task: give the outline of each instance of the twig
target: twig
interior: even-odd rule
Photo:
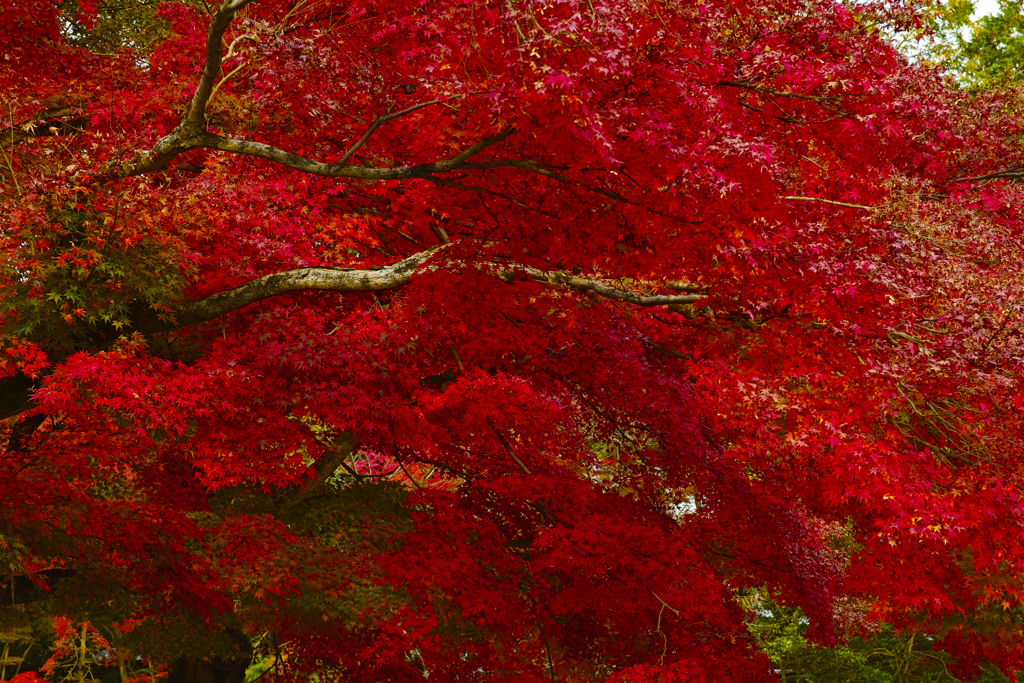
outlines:
[[[458,367],[461,374],[465,374],[465,368],[458,352],[453,343],[450,347],[451,352],[456,362]]]
[[[670,605],[655,592],[649,588],[647,588],[648,592],[649,592],[660,602],[663,607],[668,609],[672,612],[677,616],[680,616],[680,611]],[[659,619],[659,625],[660,623],[660,617]]]
[[[538,621],[538,628],[545,646],[548,663],[549,672],[552,683],[555,683],[555,671],[551,655],[550,647],[542,626]]]
[[[505,438],[495,426],[488,419],[488,424],[494,432],[504,449],[516,465],[527,475],[531,475],[532,473],[528,467],[516,456],[511,447]]]
[[[441,103],[444,100],[438,99],[427,102],[421,103],[395,113],[381,117],[374,121],[361,138],[346,151],[340,159],[335,163],[343,164],[357,151],[366,143],[371,136],[382,124],[411,113],[426,107]]]
[[[834,201],[821,198],[798,196],[783,196],[782,199],[787,200],[804,201],[817,202],[825,204],[870,211],[874,211],[876,207]]]
[[[1016,307],[1016,300],[1010,306],[999,327],[989,338],[978,351],[979,356],[985,353],[997,336],[1003,332],[1006,327],[1008,322]]]
[[[528,205],[505,194],[490,189],[472,186],[467,186],[430,175],[424,178],[437,185],[480,193],[487,194],[504,199],[514,205],[529,211],[533,211],[552,218],[556,218],[554,214]]]

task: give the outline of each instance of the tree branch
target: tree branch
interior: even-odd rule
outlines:
[[[415,270],[447,245],[438,245],[386,266],[370,269],[301,268],[264,276],[223,292],[180,306],[176,309],[173,321],[155,319],[137,320],[132,329],[144,334],[193,326],[221,316],[250,304],[290,291],[339,291],[364,292],[394,290],[404,286],[410,282]],[[707,294],[643,295],[610,286],[597,280],[578,277],[561,271],[546,271],[523,265],[512,264],[504,269],[493,271],[493,275],[507,283],[515,282],[517,271],[525,273],[536,283],[560,287],[579,292],[589,292],[603,298],[642,307],[649,307],[691,304],[706,298]],[[486,269],[487,264],[477,264],[480,269]]]
[[[517,131],[510,127],[475,144],[455,157],[434,162],[402,167],[369,167],[338,162],[330,164],[310,159],[263,143],[220,136],[204,130],[187,127],[183,124],[159,141],[151,150],[138,154],[134,160],[109,166],[100,174],[99,179],[136,176],[163,170],[173,158],[187,151],[201,148],[260,158],[296,170],[318,176],[382,181],[418,178],[426,179],[433,174],[469,169],[512,168],[525,168],[529,166],[521,160],[494,160],[476,163],[465,161]]]
[[[977,176],[956,178],[947,182],[949,183],[978,182],[982,181],[1000,179],[1013,179],[1024,178],[1024,166],[1016,166],[991,173]]]
[[[146,334],[171,331],[197,325],[254,303],[291,291],[334,291],[367,292],[399,289],[410,282],[417,268],[427,262],[434,254],[449,245],[439,245],[385,266],[369,269],[302,268],[266,275],[228,290],[176,307],[172,319],[160,319],[150,310],[138,310],[130,331]],[[691,304],[706,298],[708,294],[645,295],[614,287],[594,279],[581,278],[562,271],[546,271],[520,264],[506,264],[500,269],[489,263],[480,263],[472,265],[510,284],[515,282],[517,273],[523,273],[539,284],[592,294],[602,298],[642,307],[675,306]],[[31,409],[34,404],[32,397],[35,381],[22,374],[0,378],[0,419],[6,419]]]
[[[316,465],[316,474],[313,480],[309,482],[285,501],[283,508],[290,508],[307,499],[315,497],[322,492],[327,481],[345,462],[357,448],[359,443],[359,436],[347,430],[332,442],[330,449]]]
[[[874,211],[876,207],[841,202],[814,197],[796,196],[784,196],[780,198],[786,200],[799,201],[816,202],[830,205],[869,211]]]
[[[182,128],[204,128],[206,109],[220,73],[222,64],[222,43],[224,33],[238,11],[249,4],[252,0],[225,0],[213,17],[207,35],[205,63],[201,78],[190,105],[182,120]]]
[[[509,195],[485,188],[473,186],[469,186],[432,176],[428,176],[426,179],[435,184],[440,186],[491,195],[507,201],[512,204],[521,208],[554,218],[554,214],[530,206],[525,203],[515,199]]]
[[[134,330],[144,333],[167,331],[196,325],[253,303],[290,291],[350,291],[365,292],[397,289],[407,284],[418,267],[443,246],[438,246],[415,254],[390,265],[374,269],[354,270],[323,268],[302,268],[268,275],[230,289],[178,307],[173,321],[164,321],[152,319],[136,324]]]
[[[721,86],[732,87],[750,90],[765,95],[773,97],[780,97],[800,99],[811,101],[826,110],[841,117],[853,119],[852,115],[829,105],[840,98],[833,96],[821,96],[811,95],[787,91],[779,91],[755,85],[751,82],[737,81],[723,81],[718,81],[717,85]]]
[[[320,176],[380,181],[419,178],[438,180],[430,176],[457,170],[509,167],[526,168],[538,172],[542,165],[526,160],[493,160],[475,163],[468,160],[517,132],[512,126],[472,145],[454,157],[433,162],[403,167],[368,167],[346,163],[382,124],[430,105],[441,103],[439,99],[417,105],[376,120],[361,138],[334,163],[324,163],[259,142],[235,139],[212,133],[205,128],[206,109],[215,90],[223,59],[223,35],[237,13],[253,0],[225,0],[213,16],[207,34],[205,63],[201,77],[191,102],[179,126],[161,139],[149,150],[139,153],[131,160],[107,163],[93,179],[102,181],[163,171],[176,156],[194,149],[207,149],[260,158],[302,172]],[[477,188],[466,188],[475,191],[487,191]]]
[[[535,282],[553,286],[562,286],[568,289],[581,292],[590,292],[600,297],[642,307],[649,307],[692,304],[706,298],[707,294],[663,295],[642,295],[608,285],[596,280],[578,277],[562,271],[543,271],[527,266],[514,266],[515,269],[527,273]],[[500,278],[508,283],[514,280],[514,271],[506,271],[499,274]]]
[[[378,118],[368,129],[361,139],[356,142],[352,147],[348,149],[338,161],[337,164],[343,164],[357,151],[365,144],[378,127],[387,122],[429,106],[441,103],[441,99],[436,99],[430,101],[415,105],[404,110],[385,116]]]

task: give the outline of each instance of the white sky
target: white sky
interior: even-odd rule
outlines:
[[[974,0],[975,11],[972,16],[975,18],[986,15],[995,13],[998,9],[998,0]]]

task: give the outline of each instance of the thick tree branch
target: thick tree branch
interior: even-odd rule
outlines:
[[[301,268],[268,275],[196,301],[177,306],[172,319],[160,319],[150,311],[138,311],[131,330],[143,334],[171,331],[200,324],[252,304],[287,292],[306,291],[370,292],[400,289],[410,282],[416,270],[447,245],[439,245],[386,266],[370,269]],[[504,264],[500,267],[487,263],[473,265],[511,285],[521,273],[536,283],[594,295],[601,298],[641,307],[678,306],[692,304],[707,298],[707,294],[697,293],[665,295],[645,295],[618,288],[595,279],[582,278],[562,271],[545,271],[521,264]],[[0,420],[14,416],[33,408],[31,395],[35,382],[23,375],[0,378]],[[675,288],[684,283],[671,282],[670,287]]]
[[[223,35],[237,13],[253,0],[225,0],[213,15],[207,34],[205,62],[199,83],[180,125],[173,131],[158,141],[151,150],[140,153],[133,159],[126,162],[109,164],[101,170],[96,179],[101,181],[121,177],[128,177],[164,170],[175,157],[189,150],[210,146],[209,141],[221,137],[210,134],[205,128],[206,109],[213,94],[223,61]]]
[[[527,266],[514,266],[514,270],[505,271],[498,276],[508,283],[515,279],[515,270],[526,272],[535,282],[553,286],[560,286],[575,291],[592,293],[600,297],[642,307],[649,307],[679,305],[688,305],[707,298],[707,294],[663,295],[642,295],[608,285],[596,280],[578,277],[562,271],[544,271]]]
[[[206,109],[216,84],[217,78],[221,71],[223,50],[222,45],[224,33],[238,11],[250,4],[251,0],[225,0],[213,16],[207,34],[205,63],[201,78],[190,105],[182,120],[182,128],[200,128],[204,126]]]
[[[165,169],[176,156],[194,149],[207,149],[260,158],[302,172],[320,176],[380,181],[421,178],[439,182],[432,176],[458,170],[509,167],[542,172],[543,165],[527,160],[491,160],[483,162],[470,162],[471,158],[515,133],[514,126],[478,141],[453,157],[428,163],[402,167],[368,167],[346,163],[382,124],[430,105],[439,104],[441,100],[426,102],[377,119],[360,139],[335,163],[324,163],[259,142],[235,139],[212,133],[205,126],[206,109],[215,90],[223,59],[223,35],[237,13],[253,0],[225,0],[213,16],[208,30],[204,69],[190,105],[178,127],[155,144],[152,149],[137,154],[133,159],[108,164],[94,178],[99,181],[158,172]]]
[[[329,164],[291,153],[263,143],[229,138],[183,125],[159,141],[151,150],[138,154],[133,160],[110,166],[100,174],[99,179],[136,176],[163,170],[177,156],[187,151],[201,148],[260,158],[299,171],[318,176],[383,181],[422,178],[427,179],[430,175],[458,170],[499,168],[530,168],[538,164],[521,160],[494,160],[482,162],[468,162],[469,158],[513,134],[516,129],[510,128],[482,140],[454,157],[434,162],[402,167],[369,167],[338,162]]]
[[[208,149],[260,158],[302,172],[320,176],[369,180],[396,180],[428,177],[434,174],[475,168],[520,167],[534,162],[493,160],[479,163],[469,162],[471,158],[516,132],[513,126],[477,142],[454,157],[434,162],[404,167],[371,167],[347,164],[348,159],[364,144],[378,127],[388,121],[440,101],[434,100],[378,119],[357,143],[347,150],[337,162],[325,163],[286,151],[264,143],[234,139],[209,132],[205,126],[205,112],[215,88],[222,63],[224,33],[238,11],[249,4],[251,0],[224,1],[213,17],[207,34],[206,59],[201,78],[188,109],[178,127],[155,144],[152,149],[137,154],[133,159],[109,164],[97,174],[96,179],[101,181],[115,178],[136,176],[164,170],[176,156],[194,149]]]
[[[391,290],[401,288],[410,282],[416,269],[423,264],[445,245],[441,245],[415,254],[395,263],[375,269],[353,270],[322,268],[302,268],[268,275],[177,308],[173,322],[152,320],[135,324],[136,331],[147,333],[191,326],[213,319],[252,303],[291,291],[340,291],[363,292]],[[510,264],[499,270],[489,271],[504,282],[511,283],[515,281],[517,272],[524,273],[537,283],[593,294],[603,298],[642,307],[649,307],[691,304],[706,298],[707,294],[643,295],[614,287],[596,280],[579,277],[560,271],[545,271],[524,265]],[[487,271],[487,265],[481,264],[479,268]]]
[[[354,270],[323,268],[303,268],[267,275],[234,288],[178,307],[173,322],[163,321],[153,319],[136,323],[136,332],[149,333],[193,326],[262,300],[291,291],[345,291],[364,292],[390,290],[402,287],[410,281],[414,271],[442,246],[438,246],[413,255],[395,263],[377,269]]]
[[[242,484],[226,487],[208,494],[207,499],[211,510],[223,518],[256,510],[268,512],[279,518],[292,508],[306,500],[323,495],[327,492],[326,481],[340,468],[348,469],[345,462],[357,449],[360,437],[347,429],[335,439],[328,450],[316,464],[314,478],[302,485],[271,493],[266,492],[259,486]]]
[[[331,447],[321,460],[317,462],[315,469],[316,473],[314,479],[292,495],[285,501],[284,508],[290,508],[303,501],[321,494],[324,490],[327,480],[341,467],[357,448],[359,443],[359,436],[347,430],[332,442]]]

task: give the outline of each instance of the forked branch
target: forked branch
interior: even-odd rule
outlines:
[[[204,126],[206,108],[216,85],[217,78],[221,71],[223,48],[223,35],[238,11],[248,5],[253,0],[226,0],[213,15],[207,35],[205,63],[201,78],[190,105],[182,120],[182,126],[188,128],[199,128]]]
[[[508,167],[533,168],[541,165],[523,160],[492,160],[480,163],[470,162],[473,157],[516,132],[513,126],[478,141],[453,157],[428,163],[402,167],[371,167],[347,164],[348,160],[360,149],[377,129],[386,122],[442,101],[432,100],[377,119],[366,132],[336,163],[324,163],[264,143],[235,139],[212,133],[205,127],[206,109],[216,88],[223,61],[223,40],[225,32],[238,12],[253,0],[225,0],[211,18],[207,36],[205,62],[200,81],[180,125],[157,142],[152,149],[142,152],[126,162],[109,164],[95,178],[100,180],[141,175],[164,170],[174,158],[185,152],[196,149],[208,149],[260,158],[298,171],[320,176],[369,180],[393,180],[424,178],[457,170]]]
[[[378,118],[368,129],[364,135],[351,147],[350,147],[336,163],[343,164],[357,151],[365,144],[376,130],[385,123],[416,111],[423,108],[441,103],[441,99],[436,99],[430,101],[418,104],[398,112]]]

